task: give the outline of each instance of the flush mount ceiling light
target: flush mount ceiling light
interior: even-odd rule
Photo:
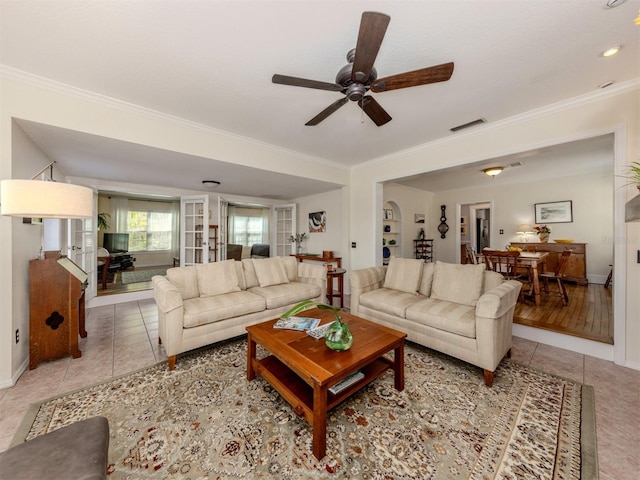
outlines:
[[[623,45],[613,45],[601,53],[602,58],[603,57],[608,57],[612,56],[616,54],[621,50],[622,46]]]
[[[207,185],[212,185],[216,186],[220,185],[220,183],[219,181],[211,180],[204,180],[203,179],[202,184]]]
[[[621,5],[627,1],[625,0],[608,0],[606,3],[606,7],[609,8],[614,8]]]
[[[497,166],[496,167],[492,167],[486,168],[482,170],[485,174],[493,178],[501,173],[504,169],[503,167]]]
[[[1,181],[1,214],[6,216],[34,218],[50,218],[73,219],[88,218],[93,216],[93,190],[86,187],[53,181],[53,165],[57,163],[53,161],[30,179],[9,179]],[[50,178],[45,181],[35,179],[43,173],[50,168]]]
[[[606,88],[614,84],[614,81],[608,81],[599,85],[598,87],[602,89]]]

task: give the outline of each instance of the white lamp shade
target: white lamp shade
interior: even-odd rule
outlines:
[[[531,232],[532,230],[530,225],[526,224],[520,224],[516,233],[524,233]]]
[[[0,182],[0,200],[1,214],[7,216],[41,218],[88,218],[93,216],[93,192],[90,188],[64,183],[50,181],[11,179]]]

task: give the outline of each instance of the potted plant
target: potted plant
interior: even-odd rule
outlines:
[[[109,213],[102,212],[97,215],[97,224],[98,230],[108,229],[109,227],[107,220],[107,218],[111,218]]]
[[[639,191],[640,189],[640,162],[634,162],[628,167],[629,173],[625,176],[630,180],[630,184],[635,184]]]
[[[316,308],[330,310],[333,312],[336,319],[327,329],[324,336],[326,345],[331,349],[337,351],[344,351],[349,349],[352,345],[353,341],[353,337],[351,332],[347,325],[343,321],[339,313],[341,309],[323,303],[310,300],[306,300],[296,305],[282,315],[281,318],[288,318],[309,308],[318,307]]]
[[[302,233],[296,233],[296,236],[292,235],[289,237],[289,241],[296,244],[296,250],[297,254],[301,254],[302,250],[302,246],[301,245],[302,241],[306,239],[306,232]]]
[[[532,228],[537,234],[539,238],[541,243],[547,243],[548,241],[551,230],[551,227],[550,227],[546,225],[537,225]]]

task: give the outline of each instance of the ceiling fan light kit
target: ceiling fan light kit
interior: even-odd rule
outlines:
[[[454,68],[453,62],[394,75],[378,80],[374,63],[383,40],[390,20],[388,15],[376,12],[363,12],[356,47],[347,53],[348,64],[341,68],[336,77],[336,83],[331,83],[276,74],[272,77],[272,83],[339,92],[346,95],[332,104],[310,120],[304,125],[311,126],[317,125],[349,101],[357,102],[361,109],[378,127],[388,123],[392,118],[376,100],[373,96],[366,94],[370,91],[376,93],[446,81],[450,79]]]

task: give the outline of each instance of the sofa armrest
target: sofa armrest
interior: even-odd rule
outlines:
[[[499,318],[510,310],[514,308],[518,299],[519,293],[522,286],[520,282],[513,280],[508,280],[481,295],[476,306],[476,317],[489,318]]]
[[[350,308],[352,314],[357,314],[360,303],[359,298],[363,293],[381,288],[383,286],[386,273],[386,267],[382,266],[378,266],[352,271],[349,276],[351,301]]]
[[[182,296],[178,288],[174,285],[164,276],[155,276],[152,278],[153,288],[153,295],[158,307],[159,312],[168,313],[183,306],[183,301]]]
[[[298,262],[297,266],[298,270],[298,281],[319,286],[321,288],[320,301],[324,301],[326,297],[327,281],[327,269],[325,265],[317,263],[303,262]]]
[[[476,330],[477,352],[477,365],[489,372],[493,372],[502,359],[509,351],[512,345],[512,330],[514,311],[522,284],[514,280],[508,280],[486,292],[480,298],[476,307]]]

